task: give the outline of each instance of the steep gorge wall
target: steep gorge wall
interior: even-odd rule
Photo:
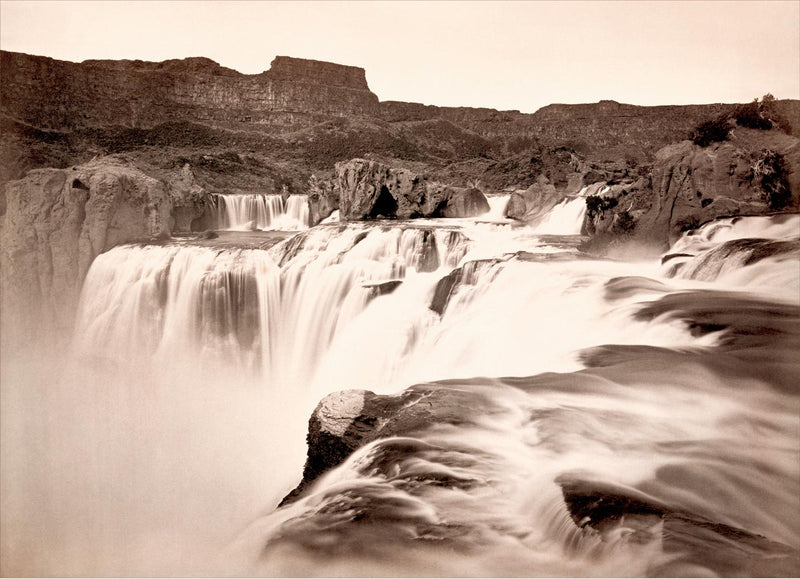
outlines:
[[[456,107],[441,107],[393,101],[380,102],[380,112],[383,119],[395,123],[424,121],[439,118],[444,119],[486,138],[504,141],[511,148],[524,148],[528,140],[537,140],[546,146],[567,145],[598,160],[611,160],[626,156],[650,158],[662,147],[687,138],[690,131],[700,123],[731,111],[736,105],[724,104],[638,106],[606,100],[597,103],[548,105],[531,114],[482,108]],[[800,134],[800,100],[781,100],[774,103],[776,111],[787,120],[793,134]]]
[[[204,58],[193,58],[156,63],[139,61],[89,61],[75,63],[4,51],[0,55],[0,110],[2,114],[41,129],[61,130],[118,125],[129,127],[148,127],[171,121],[198,122],[225,128],[257,127],[261,125],[291,124],[319,116],[376,116],[379,110],[377,97],[369,90],[363,68],[279,56],[273,60],[271,69],[258,75],[244,75]]]
[[[638,106],[609,101],[587,104],[555,104],[544,107],[532,114],[481,108],[427,106],[422,104],[388,101],[379,103],[383,119],[393,123],[443,118],[488,138],[534,138],[548,144],[563,143],[592,150],[621,146],[636,147],[652,153],[666,144],[686,138],[689,131],[699,123],[731,110],[734,105],[722,104],[658,106]]]

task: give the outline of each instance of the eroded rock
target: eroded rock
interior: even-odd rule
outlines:
[[[392,168],[379,162],[362,159],[353,160],[336,164],[336,168],[340,198],[340,218],[347,220],[376,219],[407,219],[421,217],[471,217],[489,211],[489,204],[482,192],[474,188],[459,188],[426,181],[424,177],[404,168]]]

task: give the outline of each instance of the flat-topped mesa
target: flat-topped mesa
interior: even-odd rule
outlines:
[[[369,90],[363,69],[330,63],[277,56],[270,71],[255,75],[243,74],[205,58],[192,58],[155,63],[142,61],[90,61],[76,63],[0,50],[0,114],[40,129],[65,130],[111,126],[145,128],[168,122],[195,122],[217,127],[238,129],[280,125],[300,125],[340,116],[379,116],[378,98]]]
[[[276,56],[272,62],[269,70],[265,73],[270,79],[312,83],[338,87],[369,91],[364,68],[344,65],[328,62],[283,56]]]

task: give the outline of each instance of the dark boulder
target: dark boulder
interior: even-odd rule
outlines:
[[[467,390],[443,384],[432,383],[412,386],[398,395],[378,395],[368,390],[346,390],[327,395],[317,406],[310,419],[307,437],[308,453],[302,479],[298,486],[283,499],[280,506],[291,503],[300,498],[321,475],[344,462],[355,450],[377,439],[401,436],[410,436],[424,431],[434,424],[466,424],[491,406],[491,402],[479,390]]]

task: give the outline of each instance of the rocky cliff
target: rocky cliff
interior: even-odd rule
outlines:
[[[232,163],[205,160],[240,158],[239,165],[260,177],[249,182],[241,170],[234,187],[252,191],[307,193],[311,174],[323,179],[334,178],[334,164],[354,158],[370,158],[392,166],[400,164],[438,181],[464,187],[480,182],[485,191],[529,188],[548,170],[546,156],[558,148],[581,159],[593,165],[636,165],[653,160],[656,150],[685,136],[693,126],[735,106],[719,105],[641,107],[608,101],[582,105],[549,105],[532,114],[481,108],[428,106],[416,103],[382,102],[369,90],[363,68],[277,56],[268,71],[253,75],[241,74],[202,57],[160,62],[93,60],[75,63],[4,51],[0,55],[0,184],[23,177],[28,170],[46,167],[63,168],[84,163],[95,157],[125,152],[140,162],[158,164],[168,170],[190,163],[193,171],[203,171],[219,192],[230,183]],[[775,107],[795,131],[800,130],[800,102],[776,100]],[[559,190],[558,171],[544,176]]]
[[[209,125],[229,128],[289,125],[329,116],[378,115],[378,98],[369,90],[363,68],[278,56],[266,72],[255,75],[244,75],[205,58],[193,58],[156,63],[139,61],[86,61],[80,64],[4,51],[0,55],[0,100],[3,114],[37,128],[60,131],[102,126],[149,127],[172,121],[202,122]]]
[[[764,214],[779,211],[796,211],[800,200],[800,140],[776,130],[764,131],[736,127],[730,140],[702,147],[685,140],[660,149],[651,169],[637,178],[631,177],[610,183],[608,191],[601,195],[587,200],[589,204],[585,226],[587,232],[601,245],[611,241],[633,240],[664,249],[686,231],[721,216]]]
[[[25,179],[8,183],[5,189],[6,204],[1,233],[2,244],[3,324],[18,330],[23,327],[35,334],[37,328],[65,329],[71,326],[83,279],[94,257],[121,243],[167,237],[173,232],[190,229],[193,221],[203,217],[204,195],[188,168],[175,173],[170,181],[156,178],[119,159],[103,158],[84,165],[61,169],[43,169],[30,172]]]
[[[693,127],[699,123],[731,110],[734,105],[726,104],[648,106],[637,106],[608,100],[589,104],[554,104],[546,106],[531,114],[482,108],[425,106],[421,104],[387,101],[380,103],[380,113],[383,119],[392,122],[411,122],[440,118],[464,127],[484,137],[508,141],[509,147],[524,147],[527,140],[535,139],[545,144],[568,144],[583,151],[599,154],[598,160],[607,160],[627,153],[632,156],[647,156],[669,143],[683,139]],[[776,106],[781,114],[786,117],[795,132],[800,132],[800,103],[786,100],[777,102]]]

